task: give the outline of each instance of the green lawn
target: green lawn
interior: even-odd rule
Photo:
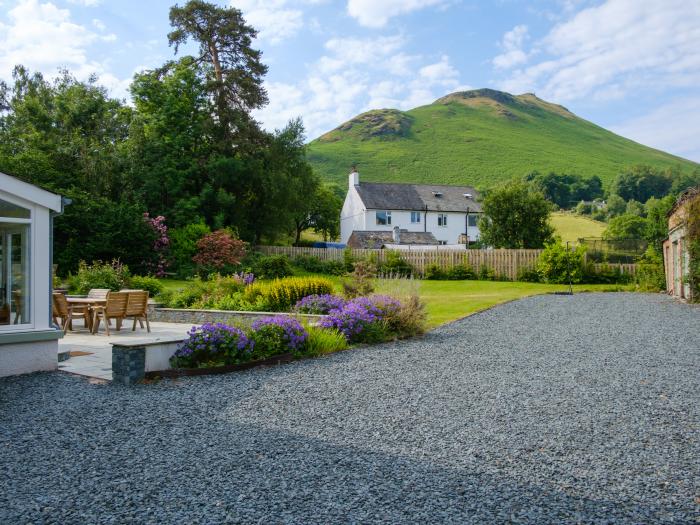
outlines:
[[[605,223],[582,216],[564,212],[556,212],[551,214],[550,223],[555,229],[555,233],[561,237],[563,242],[569,241],[573,243],[577,242],[579,238],[586,237],[601,237],[603,232],[607,226]]]
[[[534,283],[479,281],[426,281],[389,280],[378,282],[377,291],[381,293],[394,293],[401,295],[415,288],[427,306],[429,328],[433,328],[445,323],[456,320],[502,303],[530,296],[569,290],[568,286]],[[574,285],[574,292],[634,291],[634,285]],[[175,291],[186,286],[187,281],[162,279],[166,289]],[[333,280],[339,293],[341,290],[342,278],[323,276]]]

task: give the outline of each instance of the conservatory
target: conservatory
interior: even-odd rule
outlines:
[[[61,196],[54,194],[0,172],[0,377],[31,372],[57,369],[58,340],[62,334],[52,323],[51,307],[52,279],[52,230],[53,216],[61,212],[63,203]]]

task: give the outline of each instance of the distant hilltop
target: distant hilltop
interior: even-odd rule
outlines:
[[[442,184],[466,184],[487,188],[498,182],[523,175],[534,170],[542,172],[575,173],[587,176],[598,175],[606,187],[623,168],[635,164],[648,164],[659,167],[680,166],[682,170],[698,168],[697,163],[642,145],[613,133],[577,116],[562,106],[545,101],[530,93],[515,95],[491,89],[478,89],[447,94],[428,105],[405,111],[393,109],[378,109],[362,113],[311,142],[308,149],[310,162],[323,178],[344,185],[349,165],[359,165],[365,179],[373,181]]]

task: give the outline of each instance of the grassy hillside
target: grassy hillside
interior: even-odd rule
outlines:
[[[603,232],[607,226],[605,223],[586,217],[569,213],[560,212],[556,212],[551,215],[550,223],[555,229],[556,235],[560,236],[563,242],[569,241],[574,242],[583,237],[601,237]]]
[[[564,172],[600,176],[606,187],[622,168],[639,162],[662,167],[678,165],[687,170],[697,168],[698,164],[639,144],[615,134],[578,117],[562,107],[545,102],[530,94],[516,96],[492,90],[477,90],[451,94],[427,105],[404,112],[390,109],[376,110],[362,114],[309,143],[309,158],[315,169],[325,179],[345,185],[350,166],[356,163],[362,179],[368,181],[465,184],[486,188],[500,181],[521,176],[532,170]]]

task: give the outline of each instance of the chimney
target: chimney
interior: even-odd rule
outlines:
[[[400,244],[401,239],[400,228],[399,226],[395,226],[393,229],[393,236],[392,234],[394,244]]]
[[[349,186],[351,187],[359,185],[359,174],[357,171],[356,166],[353,165],[349,177]]]

